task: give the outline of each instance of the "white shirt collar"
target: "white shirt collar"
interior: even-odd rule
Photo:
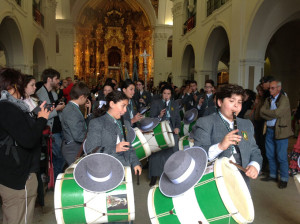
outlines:
[[[79,107],[79,105],[73,101],[69,101],[72,103],[78,107]]]
[[[231,129],[233,129],[234,123],[233,121],[230,121],[220,112],[221,117],[227,122],[228,122],[229,125]]]

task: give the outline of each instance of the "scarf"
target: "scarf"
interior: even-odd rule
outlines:
[[[2,101],[7,101],[15,105],[19,108],[24,112],[30,112],[29,106],[21,99],[17,99],[11,95],[8,91],[4,90],[1,93],[0,103]]]

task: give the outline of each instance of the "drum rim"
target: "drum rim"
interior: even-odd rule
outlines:
[[[244,179],[238,169],[233,165],[229,163],[229,158],[225,157],[222,158],[217,160],[216,159],[214,166],[214,173],[215,177],[217,177],[221,176],[223,178],[216,178],[216,183],[219,193],[224,204],[229,213],[234,213],[235,211],[239,212],[231,217],[237,222],[240,223],[249,223],[253,222],[254,218],[254,207],[250,192],[244,180]],[[241,184],[244,190],[240,192],[245,195],[246,200],[245,204],[246,202],[248,205],[249,210],[250,208],[249,214],[250,212],[249,216],[253,218],[251,220],[247,220],[241,215],[239,211],[234,204],[227,190],[222,170],[222,164],[226,162],[232,168],[236,175],[237,180],[240,180],[239,184]]]
[[[147,140],[140,129],[138,128],[134,128],[136,135],[140,141],[142,145],[145,152],[146,156],[145,158],[149,157],[150,156],[152,152],[151,153],[150,147],[147,141]],[[139,160],[145,159],[143,157],[142,159]]]
[[[63,223],[64,223],[63,214],[63,210],[58,208],[62,208],[61,197],[61,190],[60,190],[62,186],[62,181],[65,174],[64,173],[60,173],[57,177],[54,190],[54,204],[55,214],[56,220],[58,224]]]
[[[171,144],[172,143],[172,139],[171,141],[170,136],[168,132],[169,131],[167,125],[168,121],[166,120],[164,121],[162,121],[161,124],[161,128],[163,137],[165,141],[169,148]]]

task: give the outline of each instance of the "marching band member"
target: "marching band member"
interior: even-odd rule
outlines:
[[[122,92],[125,94],[129,101],[127,106],[127,110],[126,110],[124,115],[124,119],[130,122],[131,122],[131,126],[132,126],[137,122],[141,120],[143,116],[139,113],[137,111],[137,107],[134,100],[133,101],[133,97],[135,93],[135,88],[134,84],[131,79],[127,79],[123,82],[122,87]]]
[[[120,120],[122,116],[126,113],[126,108],[128,105],[128,99],[124,93],[119,91],[113,91],[107,95],[106,100],[106,105],[103,105],[101,109],[97,109],[99,113],[93,113],[96,117],[90,121],[88,129],[87,137],[84,145],[84,149],[86,154],[96,151],[112,155],[116,158],[125,166],[130,166],[134,169],[135,175],[139,170],[139,174],[141,174],[142,169],[139,161],[134,150],[130,145],[130,142],[122,141],[125,139],[127,130],[131,128],[129,122],[125,120],[125,129],[122,125]],[[97,146],[100,148],[96,150]]]
[[[134,95],[134,99],[135,99],[137,106],[138,104],[138,109],[142,108],[143,107],[147,106],[151,103],[152,99],[151,93],[147,91],[145,91],[144,86],[144,81],[142,80],[138,80],[136,83],[136,90]]]
[[[166,84],[161,91],[162,95],[162,99],[159,99],[152,102],[150,112],[150,117],[157,118],[161,121],[168,120],[170,121],[174,136],[175,146],[171,148],[162,150],[153,154],[149,158],[149,177],[151,177],[150,186],[155,185],[157,178],[162,174],[164,165],[166,161],[173,152],[178,151],[178,136],[180,128],[181,122],[178,104],[173,100],[171,100],[172,91],[172,87]]]
[[[241,86],[229,84],[221,88],[216,94],[218,112],[205,117],[199,118],[196,123],[193,133],[195,146],[200,146],[206,150],[208,154],[208,158],[210,161],[216,158],[229,157],[234,157],[231,159],[246,169],[246,172],[242,174],[249,188],[249,178],[256,179],[259,173],[262,162],[262,158],[260,150],[257,145],[254,138],[254,129],[250,120],[236,118],[237,130],[234,126],[234,112],[237,116],[241,110],[244,91]]]

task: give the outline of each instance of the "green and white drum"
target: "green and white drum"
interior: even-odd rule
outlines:
[[[187,148],[193,147],[194,145],[194,140],[190,138],[188,137],[190,136],[183,136],[185,137],[181,137],[179,140],[179,145],[178,143],[179,149],[179,150],[183,150],[182,151],[186,149]]]
[[[167,197],[162,194],[157,185],[151,188],[148,195],[148,210],[150,218],[152,224],[200,224],[198,223],[206,224],[211,223],[215,224],[234,223],[251,223],[254,219],[254,208],[250,193],[242,176],[236,167],[229,163],[229,158],[223,158],[216,161],[214,165],[208,167],[204,175],[198,183],[194,187],[183,194],[173,198]]]
[[[63,173],[58,175],[56,182],[54,196],[54,204],[57,223],[66,223],[64,224],[73,223],[102,223],[123,221],[130,221],[135,219],[134,195],[133,190],[131,167],[124,167],[125,174],[124,181],[115,189],[104,193],[90,192],[83,189],[77,184],[73,177],[73,173]]]
[[[138,128],[134,128],[134,130],[136,134],[136,136],[133,142],[132,141],[132,146],[135,150],[136,154],[140,161],[150,156],[151,155],[151,151],[148,143],[142,132]]]
[[[192,127],[195,125],[196,121],[191,122],[193,123],[188,124],[184,124],[183,120],[182,122],[181,120],[181,126],[179,134],[179,137],[188,136],[191,131],[192,131]]]
[[[295,183],[299,193],[300,193],[300,174],[298,174],[294,176]]]
[[[152,153],[175,146],[175,142],[171,126],[169,121],[163,121],[155,127],[152,132],[147,132],[143,133],[149,145],[150,149]]]

